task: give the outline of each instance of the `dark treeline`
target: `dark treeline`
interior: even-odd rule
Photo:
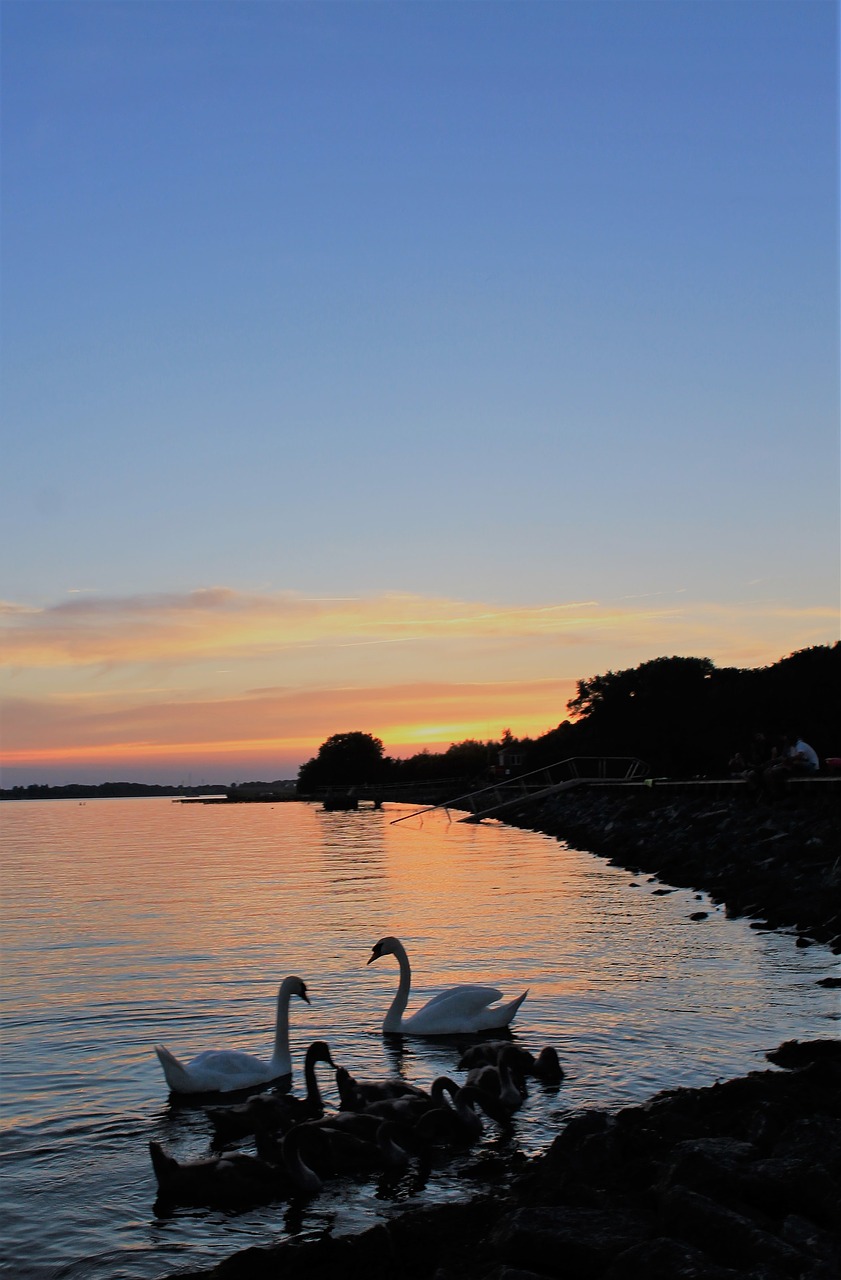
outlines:
[[[406,784],[431,780],[470,779],[480,785],[502,771],[508,775],[521,774],[576,756],[633,756],[644,760],[653,774],[674,777],[724,777],[733,753],[747,750],[754,733],[761,732],[775,745],[799,735],[815,748],[822,762],[828,757],[841,756],[841,644],[804,648],[766,668],[717,668],[709,658],[660,657],[632,668],[578,680],[576,696],[566,705],[572,717],[538,738],[515,740],[507,730],[497,742],[463,741],[441,753],[423,752],[403,760],[387,757],[381,740],[360,732],[334,734],[299,771],[299,792],[354,783]]]
[[[37,784],[0,789],[0,799],[46,799],[127,798],[153,796],[185,796],[220,795],[226,790],[225,786],[204,784],[197,786],[148,784],[125,782],[108,782],[100,784],[68,784],[53,786],[46,784]]]
[[[654,772],[677,776],[722,776],[734,751],[747,749],[754,734],[761,731],[772,744],[799,736],[813,746],[821,760],[841,754],[841,642],[831,646],[816,646],[796,652],[767,668],[717,668],[708,658],[658,658],[634,668],[577,682],[577,695],[567,706],[577,718],[573,724],[568,721],[536,741],[530,754],[536,767],[571,754],[632,754],[647,760]]]

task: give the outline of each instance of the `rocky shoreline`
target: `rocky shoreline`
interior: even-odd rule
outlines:
[[[667,1091],[640,1107],[580,1113],[564,1128],[544,1155],[498,1174],[477,1166],[471,1190],[460,1203],[408,1210],[355,1236],[290,1242],[240,1252],[210,1270],[180,1273],[180,1280],[340,1280],[363,1275],[370,1280],[769,1280],[833,1280],[841,1271],[841,1040],[790,1042],[768,1053],[770,1068],[708,1088]],[[740,788],[683,794],[657,786],[621,792],[607,788],[570,792],[506,818],[509,823],[566,839],[638,874],[645,872],[668,884],[706,891],[733,915],[753,916],[757,926],[795,931],[800,946],[820,942],[841,951],[839,790],[788,792],[771,804],[758,803]]]
[[[364,1276],[371,1280],[678,1280],[834,1280],[841,1271],[841,1045],[836,1041],[793,1042],[767,1055],[781,1066],[707,1088],[667,1091],[646,1104],[612,1113],[589,1110],[572,1119],[545,1154],[532,1162],[503,1193],[486,1192],[460,1204],[408,1210],[357,1235],[244,1250],[209,1271],[187,1273],[197,1280],[343,1280]]]
[[[655,876],[665,884],[705,891],[732,916],[755,917],[759,926],[797,931],[801,946],[816,941],[829,945],[836,954],[841,952],[841,783],[792,784],[772,801],[754,796],[746,786],[724,782],[699,788],[687,784],[639,786],[633,788],[593,787],[564,793],[505,817],[507,823],[550,834],[609,859],[612,864]]]

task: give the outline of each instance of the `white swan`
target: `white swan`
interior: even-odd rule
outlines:
[[[233,1050],[209,1050],[201,1053],[188,1063],[182,1063],[164,1046],[156,1044],[155,1049],[171,1092],[181,1094],[191,1094],[215,1092],[230,1092],[256,1087],[292,1073],[289,1043],[289,1003],[292,996],[296,995],[309,1004],[306,986],[298,976],[289,976],[281,983],[278,994],[275,1039],[272,1057],[268,1060],[262,1060],[244,1052]]]
[[[388,935],[375,943],[368,964],[386,955],[395,955],[400,967],[400,979],[397,992],[383,1022],[382,1032],[429,1036],[477,1032],[502,1028],[508,1026],[528,993],[524,992],[518,997],[505,1004],[492,1004],[502,998],[502,993],[496,988],[467,984],[452,987],[436,996],[407,1019],[403,1017],[408,1001],[411,983],[411,970],[406,950],[397,938]]]

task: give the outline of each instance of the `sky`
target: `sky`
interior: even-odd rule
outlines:
[[[127,780],[192,783],[291,777],[331,733],[372,732],[394,756],[459,742],[541,734],[564,720],[578,680],[675,653],[750,668],[839,637],[838,5],[830,0],[151,0],[2,0],[2,420],[0,614],[3,653],[1,785]]]

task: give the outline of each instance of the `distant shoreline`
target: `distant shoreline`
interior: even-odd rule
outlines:
[[[110,782],[99,784],[68,784],[56,786],[41,784],[0,789],[0,801],[54,799],[132,798],[152,797],[197,798],[216,796],[231,798],[232,793],[240,792],[239,796],[233,798],[250,799],[254,798],[279,800],[290,798],[290,791],[294,796],[296,785],[295,781],[281,780],[269,783],[229,785],[231,784],[154,784],[123,782]]]

